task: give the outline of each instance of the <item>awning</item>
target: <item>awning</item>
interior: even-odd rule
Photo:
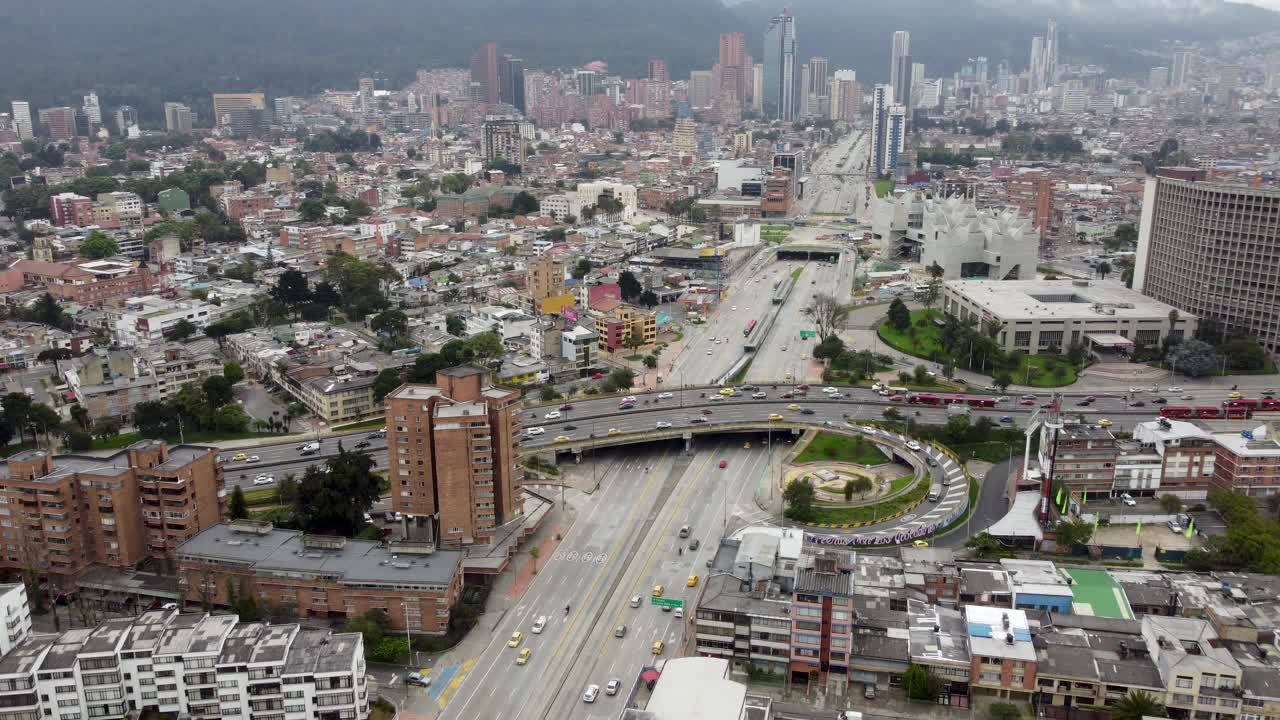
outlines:
[[[1085,337],[1094,345],[1109,348],[1115,347],[1130,348],[1134,346],[1133,342],[1127,338],[1118,334],[1110,333],[1086,333]]]
[[[1006,515],[986,529],[987,533],[994,537],[1001,538],[1032,538],[1038,541],[1043,539],[1043,532],[1036,518],[1042,498],[1041,492],[1032,490],[1017,493],[1010,509]]]
[[[640,677],[643,682],[650,683],[656,681],[660,676],[660,672],[654,668],[648,668],[643,670]]]

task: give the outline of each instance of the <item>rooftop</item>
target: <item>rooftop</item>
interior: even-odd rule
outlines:
[[[1040,320],[1098,320],[1153,319],[1166,320],[1173,307],[1121,286],[1112,284],[1095,284],[1085,280],[1037,280],[953,280],[945,282],[946,289],[957,293],[1003,320],[1028,317]],[[1195,320],[1195,317],[1180,312],[1182,319]]]
[[[964,609],[970,652],[976,655],[1005,658],[1027,661],[1036,661],[1036,653],[1032,643],[1029,624],[1025,612],[1021,610],[972,605],[968,605]]]

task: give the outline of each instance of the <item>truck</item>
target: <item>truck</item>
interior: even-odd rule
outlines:
[[[310,455],[319,451],[321,445],[317,442],[309,442],[298,447],[298,452],[302,455]]]
[[[938,501],[942,496],[943,488],[940,483],[935,483],[931,485],[928,495],[928,500],[932,502]]]
[[[952,404],[947,406],[947,413],[948,417],[957,416],[964,416],[968,417],[970,414],[970,407],[967,405]]]

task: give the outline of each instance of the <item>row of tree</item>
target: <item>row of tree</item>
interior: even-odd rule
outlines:
[[[134,423],[142,437],[164,439],[181,437],[187,433],[205,431],[223,433],[240,433],[249,430],[252,420],[239,404],[234,401],[233,385],[245,376],[238,363],[229,362],[224,365],[223,374],[208,376],[201,384],[190,383],[180,388],[174,396],[164,401],[148,401],[138,404],[134,410]],[[287,421],[280,430],[287,428]]]
[[[417,356],[413,364],[405,368],[390,368],[382,370],[375,379],[373,390],[376,402],[403,383],[435,383],[437,371],[473,362],[487,364],[501,357],[506,352],[500,337],[495,333],[483,333],[466,339],[447,342],[437,353],[424,353]]]

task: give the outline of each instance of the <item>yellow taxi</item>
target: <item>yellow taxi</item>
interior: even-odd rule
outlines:
[[[793,376],[792,373],[787,373],[785,376],[785,380],[789,381],[793,380]]]
[[[918,539],[913,541],[912,545],[916,548],[925,548],[929,547],[929,543],[924,540]]]
[[[696,574],[691,574],[688,578],[687,583],[687,587],[693,588],[697,586],[700,577]]]
[[[719,392],[720,395],[727,396],[731,396],[735,394],[735,389],[726,387],[727,388],[722,388]]]
[[[622,430],[615,428],[610,428],[607,433],[609,436],[613,436],[622,434]]]
[[[523,639],[523,633],[519,631],[514,631],[508,643],[508,647],[514,648],[518,647],[521,643]]]
[[[1098,424],[1103,427],[1109,427],[1114,425],[1113,421],[1106,418],[1104,418],[1099,420]]]
[[[773,413],[768,416],[768,420],[773,421],[781,421],[785,418],[781,414]]]
[[[652,590],[652,597],[659,597],[663,596],[664,592],[664,586],[659,584],[654,586]]]
[[[530,658],[532,653],[531,649],[526,647],[520,651],[516,659],[515,665],[526,665]]]
[[[798,404],[792,403],[785,407],[789,411],[799,411],[803,408]]]
[[[1240,399],[1243,395],[1238,391],[1231,391],[1228,396],[1231,399]]]
[[[652,655],[659,656],[663,654],[665,646],[663,641],[659,640],[655,640],[653,644],[651,649]]]
[[[247,460],[247,455],[244,453],[238,453],[232,457],[232,460],[238,462]]]
[[[563,435],[555,436],[554,442],[560,443],[563,442],[567,442],[571,441],[571,437]]]

